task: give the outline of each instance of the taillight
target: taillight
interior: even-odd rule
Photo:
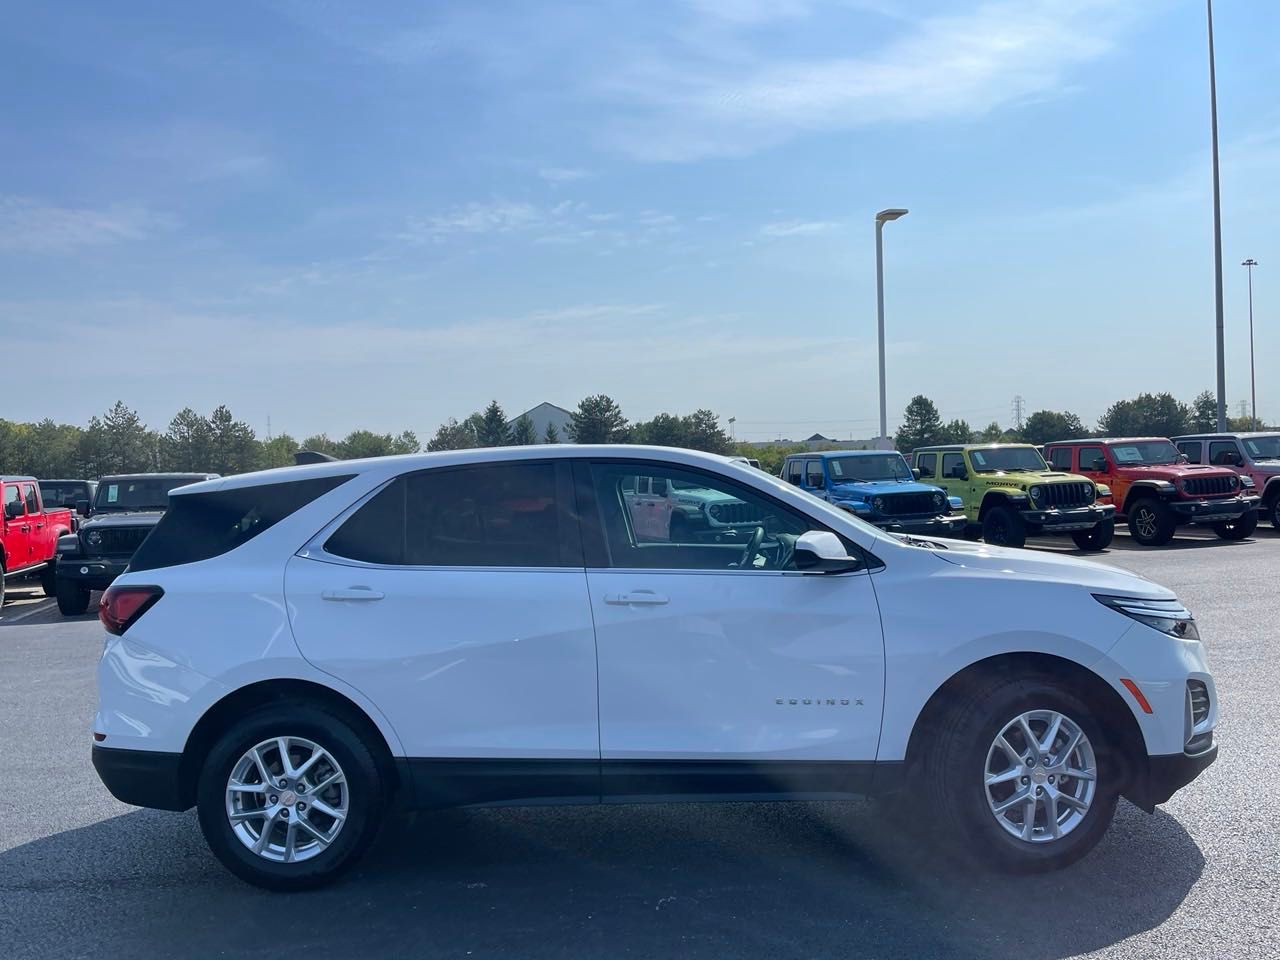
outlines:
[[[157,586],[124,586],[112,585],[102,595],[98,609],[99,618],[106,630],[113,635],[121,635],[163,596],[163,589]]]

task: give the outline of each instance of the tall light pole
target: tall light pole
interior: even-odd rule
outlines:
[[[1214,227],[1217,384],[1217,432],[1225,432],[1227,427],[1226,408],[1222,255],[1217,115],[1216,96],[1216,77],[1213,34],[1212,0],[1206,0],[1207,13],[1211,110],[1211,131]]]
[[[885,354],[884,295],[883,254],[882,232],[884,223],[898,219],[907,214],[909,210],[902,208],[888,208],[875,214],[876,232],[877,305],[879,356],[879,389],[880,411],[879,442],[877,446],[882,449],[888,446],[887,433],[886,367]]]
[[[1252,268],[1258,265],[1256,260],[1251,257],[1242,262],[1242,266],[1246,267],[1248,278],[1248,301],[1250,344],[1251,411],[1252,428],[1258,430],[1258,422],[1256,410],[1256,385],[1254,361],[1253,305],[1252,294]]]

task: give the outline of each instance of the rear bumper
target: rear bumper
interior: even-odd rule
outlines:
[[[1086,507],[1062,509],[1026,509],[1019,512],[1026,523],[1042,528],[1046,532],[1057,533],[1089,529],[1104,521],[1115,519],[1115,505],[1096,503]]]
[[[92,762],[101,780],[115,798],[127,804],[158,809],[180,811],[188,809],[193,804],[184,797],[180,776],[181,754],[175,753],[109,748],[95,744],[92,749]]]
[[[62,579],[73,580],[90,589],[101,590],[107,587],[124,572],[129,562],[129,559],[60,557],[57,566],[57,578]]]
[[[1185,754],[1156,755],[1148,757],[1148,770],[1145,784],[1139,784],[1129,795],[1129,799],[1141,808],[1150,812],[1155,806],[1166,802],[1180,789],[1188,784],[1217,759],[1218,747],[1216,742],[1207,749],[1195,754]]]
[[[1252,495],[1234,497],[1222,500],[1174,500],[1166,501],[1170,507],[1178,516],[1180,522],[1193,524],[1222,522],[1236,519],[1257,508],[1260,502],[1260,497]]]
[[[884,517],[862,517],[876,526],[887,531],[948,537],[961,535],[968,523],[964,515],[942,516],[910,518]]]

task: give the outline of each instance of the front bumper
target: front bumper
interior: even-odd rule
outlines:
[[[1222,500],[1198,500],[1194,499],[1165,501],[1178,516],[1180,522],[1194,524],[1223,522],[1236,519],[1257,508],[1260,503],[1261,498],[1255,495],[1242,495]]]
[[[862,518],[882,529],[893,532],[949,537],[962,535],[968,521],[964,515],[940,515],[931,517],[904,518],[896,517],[877,517],[863,516]]]
[[[90,589],[97,590],[105,589],[119,576],[124,572],[129,562],[129,558],[87,558],[71,556],[60,556],[57,565],[57,575],[59,579],[73,580]]]
[[[1217,759],[1218,747],[1215,743],[1206,749],[1195,754],[1184,753],[1164,755],[1155,755],[1148,757],[1148,767],[1145,782],[1136,784],[1127,795],[1130,800],[1145,811],[1152,812],[1155,806],[1167,802],[1175,792],[1187,785]]]
[[[1019,511],[1023,519],[1028,524],[1036,526],[1049,533],[1062,533],[1090,529],[1100,523],[1115,518],[1115,505],[1096,503],[1086,507],[1062,509],[1042,509],[1030,508]]]
[[[110,748],[95,744],[92,749],[92,762],[101,780],[115,798],[127,804],[158,809],[180,811],[190,808],[192,803],[183,790],[180,772],[182,755],[177,753]]]

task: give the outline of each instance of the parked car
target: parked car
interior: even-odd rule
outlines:
[[[1280,530],[1280,432],[1241,432],[1220,434],[1212,433],[1174,437],[1174,443],[1191,464],[1205,463],[1230,467],[1251,481],[1254,491],[1261,495],[1260,514],[1270,522],[1273,528]]]
[[[758,517],[741,502],[716,490],[708,488],[695,481],[683,481],[637,474],[624,479],[624,498],[633,528],[641,539],[671,542],[739,542],[753,534]]]
[[[1142,545],[1162,545],[1170,541],[1179,525],[1210,525],[1222,539],[1241,540],[1256,530],[1258,498],[1233,470],[1223,467],[1189,465],[1168,438],[1143,438],[1107,438],[1055,442],[1048,445],[1050,463],[1058,469],[1073,470],[1096,481],[1107,483],[1114,495],[1118,517],[1126,520],[1132,538]]]
[[[786,481],[881,528],[903,533],[940,536],[962,536],[967,522],[959,498],[952,501],[939,486],[918,482],[901,453],[863,450],[859,451],[832,451],[790,455],[783,462],[781,474]]]
[[[350,461],[240,475],[174,490],[170,508],[98,606],[107,634],[98,667],[93,763],[110,792],[126,803],[179,811],[195,806],[209,847],[234,874],[267,888],[300,889],[331,881],[368,847],[389,807],[725,798],[782,799],[892,793],[938,836],[989,868],[1049,870],[1082,858],[1106,831],[1122,794],[1149,812],[1214,761],[1217,695],[1192,616],[1169,590],[1130,573],[1071,557],[893,536],[760,471],[746,471],[710,454],[635,446],[544,445]],[[746,542],[646,542],[628,522],[626,482],[637,475],[707,490],[756,514]]]
[[[211,473],[150,473],[101,477],[91,506],[81,500],[79,507],[88,518],[75,533],[67,533],[58,539],[55,592],[60,612],[66,616],[81,615],[88,609],[91,591],[105,589],[124,571],[135,551],[159,521],[166,508],[170,491],[184,485],[218,476]]]
[[[96,493],[97,481],[70,479],[45,479],[37,481],[39,486],[44,503],[48,505],[70,508],[73,512],[73,530],[78,524],[79,517],[78,508],[81,503],[92,504]]]
[[[0,485],[3,489],[3,513],[0,517],[0,605],[4,603],[6,582],[29,576],[39,576],[45,596],[53,596],[56,545],[60,536],[72,530],[72,511],[61,507],[50,507],[43,502],[37,480],[26,476],[0,476]]]
[[[1028,536],[1069,534],[1079,549],[1093,551],[1105,549],[1113,540],[1115,506],[1108,501],[1111,491],[1082,476],[1048,468],[1039,450],[1030,444],[988,444],[930,446],[915,451],[915,464],[921,478],[935,482],[962,501],[971,537],[979,533],[987,543],[1021,548]]]

